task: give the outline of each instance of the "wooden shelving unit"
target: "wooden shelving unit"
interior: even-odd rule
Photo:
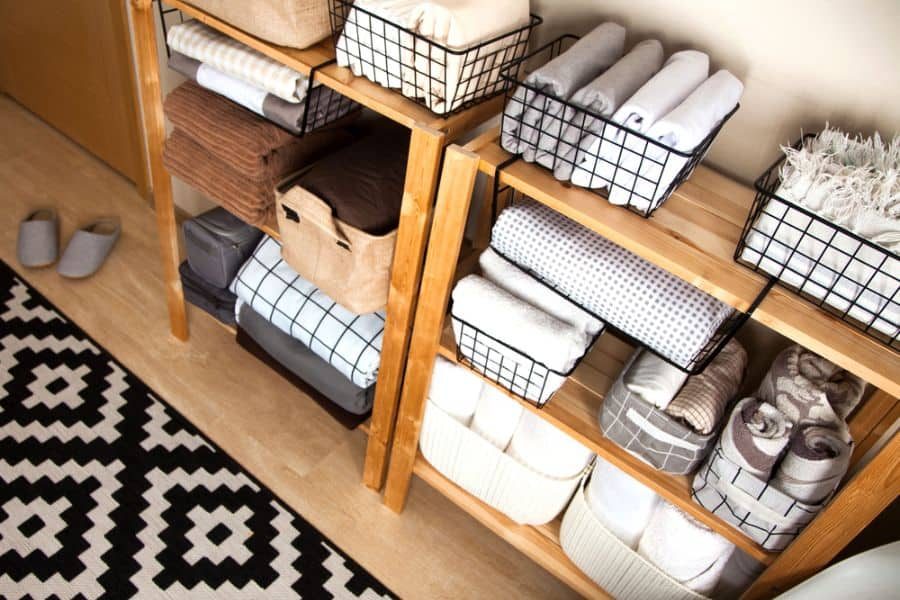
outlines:
[[[487,226],[480,222],[474,252],[461,253],[475,176],[479,172],[562,213],[738,309],[747,310],[767,281],[731,259],[753,197],[752,190],[701,166],[649,220],[612,205],[588,191],[561,184],[547,170],[519,161],[497,171],[511,157],[498,146],[496,129],[463,147],[452,146],[446,154],[400,407],[384,503],[397,512],[403,508],[412,474],[417,475],[585,596],[601,596],[605,593],[592,583],[587,590],[571,573],[578,568],[562,558],[558,542],[535,528],[525,534],[522,527],[491,513],[490,509],[434,471],[418,453],[418,440],[435,355],[456,361],[455,342],[446,312],[453,282],[474,269],[476,253],[488,243]],[[628,344],[607,333],[542,410],[509,394],[526,408],[552,423],[717,532],[768,567],[746,594],[747,598],[764,598],[785,590],[823,567],[868,523],[900,494],[897,462],[900,457],[900,436],[895,435],[878,455],[855,474],[793,544],[779,554],[766,551],[748,537],[690,499],[690,479],[659,472],[602,436],[597,419],[605,395],[631,350]],[[819,353],[880,388],[851,416],[850,427],[857,445],[854,461],[897,419],[900,390],[900,356],[824,312],[776,287],[764,298],[752,316],[765,325]],[[550,542],[538,545],[528,541],[542,537]]]
[[[371,423],[364,475],[365,485],[378,490],[383,484],[422,271],[423,258],[432,217],[434,196],[444,147],[460,136],[498,113],[503,99],[498,97],[446,117],[438,117],[417,103],[332,64],[317,68],[335,58],[331,38],[304,51],[274,45],[244,32],[182,0],[165,0],[167,4],[289,67],[307,75],[315,68],[314,79],[383,116],[411,129],[411,139],[387,313],[377,388]],[[136,59],[143,106],[143,116],[151,166],[151,175],[160,241],[171,330],[174,336],[185,341],[189,337],[183,294],[178,273],[179,254],[171,181],[162,164],[162,151],[165,135],[153,0],[131,0]],[[270,235],[277,234],[277,227],[273,224],[263,228]]]

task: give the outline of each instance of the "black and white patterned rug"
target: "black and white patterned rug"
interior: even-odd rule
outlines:
[[[0,598],[370,598],[391,597],[387,589],[217,447],[0,260],[0,552]]]

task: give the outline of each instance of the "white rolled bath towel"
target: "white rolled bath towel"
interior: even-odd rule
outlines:
[[[670,364],[655,354],[645,349],[637,349],[635,358],[628,366],[623,376],[623,383],[628,390],[659,409],[664,410],[678,393],[688,378],[688,374],[682,370]]]
[[[604,327],[604,323],[575,304],[537,280],[511,262],[501,256],[489,247],[479,256],[479,265],[484,277],[514,296],[592,336],[598,335]]]
[[[441,356],[437,356],[434,365],[429,393],[429,399],[452,417],[464,425],[468,426],[475,412],[481,393],[483,382],[479,377],[466,368],[455,364]]]
[[[717,587],[713,596],[725,600],[737,600],[765,569],[766,565],[758,561],[739,548],[735,548],[728,560],[722,573]]]
[[[611,464],[603,458],[597,457],[586,491],[587,502],[597,519],[611,532],[632,549],[636,549],[643,533],[661,499],[655,492]]]
[[[560,479],[569,479],[576,476],[589,465],[594,456],[593,452],[556,427],[534,414],[526,411],[522,415],[506,452],[518,461],[532,469],[549,477]]]
[[[484,385],[470,426],[471,430],[503,451],[508,446],[522,416],[524,410],[520,404],[501,391],[490,385]]]

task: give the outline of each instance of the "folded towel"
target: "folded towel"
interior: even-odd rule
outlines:
[[[570,371],[588,348],[592,339],[583,332],[568,324],[519,299],[482,277],[475,275],[469,275],[457,283],[453,291],[453,315],[537,361],[558,372]]]
[[[490,385],[484,385],[481,392],[470,426],[471,430],[503,451],[508,446],[522,416],[524,409],[504,392]]]
[[[802,502],[810,504],[818,504],[825,501],[837,487],[848,470],[852,450],[843,433],[823,426],[804,426],[794,435],[788,451],[772,478],[771,485]]]
[[[195,20],[171,26],[168,31],[167,42],[171,49],[215,68],[248,84],[264,90],[289,102],[300,103],[306,95],[308,82],[306,76],[285,66],[242,43]]]
[[[429,393],[429,399],[452,417],[464,425],[468,426],[475,412],[481,393],[483,384],[482,380],[466,368],[457,365],[438,355],[435,360]]]
[[[666,414],[682,419],[700,434],[707,435],[717,430],[723,418],[727,405],[739,390],[748,361],[747,353],[737,340],[731,339],[714,358],[704,371],[699,374],[689,377],[682,388],[665,409]]]
[[[639,544],[638,553],[685,586],[701,594],[710,595],[716,587],[727,562],[734,550],[734,545],[721,536],[667,502],[663,502],[657,509],[650,521]]]
[[[542,94],[537,94],[520,85],[505,107],[501,140],[502,146],[511,153],[518,154],[537,145],[539,130],[550,124],[550,118],[541,124],[543,114],[561,115],[563,106],[552,98],[565,100],[609,67],[623,54],[626,29],[616,23],[608,22],[600,25],[580,39],[565,52],[533,72],[525,79],[525,83],[540,90]]]
[[[527,411],[523,413],[507,449],[507,453],[521,463],[538,472],[552,478],[567,479],[575,477],[589,465],[594,456],[592,451],[537,415]]]
[[[657,40],[646,40],[636,44],[631,51],[598,77],[575,93],[570,99],[570,103],[587,109],[608,118],[662,67],[664,56],[662,44]],[[575,156],[579,146],[589,147],[603,135],[607,123],[569,106],[563,116],[564,128],[557,152],[560,158],[554,170],[555,177],[563,181],[569,180],[575,163],[583,158]],[[542,165],[543,152],[539,151],[536,157]]]
[[[762,381],[757,392],[758,397],[774,405],[792,422],[797,426],[810,424],[830,426],[834,429],[846,432],[846,418],[859,403],[865,388],[865,381],[799,345],[793,345],[784,350],[776,357]]]
[[[734,464],[763,481],[767,481],[773,468],[789,444],[793,426],[790,420],[774,406],[756,398],[748,397],[739,401],[732,411],[720,438],[723,455]]]
[[[681,389],[688,377],[686,372],[670,364],[655,354],[645,349],[639,349],[623,376],[623,381],[627,389],[640,397],[644,401],[654,405],[659,409],[665,409]]]
[[[540,282],[508,260],[499,255],[489,247],[479,256],[479,264],[483,276],[493,283],[516,297],[592,336],[598,335],[604,329],[604,324],[599,320],[544,284]]]
[[[597,457],[587,488],[586,495],[587,501],[593,513],[604,526],[624,543],[633,549],[637,548],[640,540],[661,499],[655,492],[602,458]]]
[[[739,548],[735,548],[728,560],[722,573],[713,597],[725,600],[737,600],[759,576],[765,569],[765,564],[761,563]]]

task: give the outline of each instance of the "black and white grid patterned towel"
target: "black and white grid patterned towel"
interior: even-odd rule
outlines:
[[[544,205],[532,200],[522,200],[502,211],[492,232],[491,246],[498,252],[520,266],[532,271],[572,300],[604,321],[649,346],[679,365],[687,367],[714,335],[719,327],[733,312],[730,307],[691,285]]]
[[[281,259],[281,243],[266,235],[255,250],[252,256],[241,268],[230,287],[232,292],[275,326],[301,342],[337,369],[355,384],[365,388],[376,382],[384,329],[385,315],[383,311],[359,315],[355,314],[333,301],[313,284],[301,277]]]

